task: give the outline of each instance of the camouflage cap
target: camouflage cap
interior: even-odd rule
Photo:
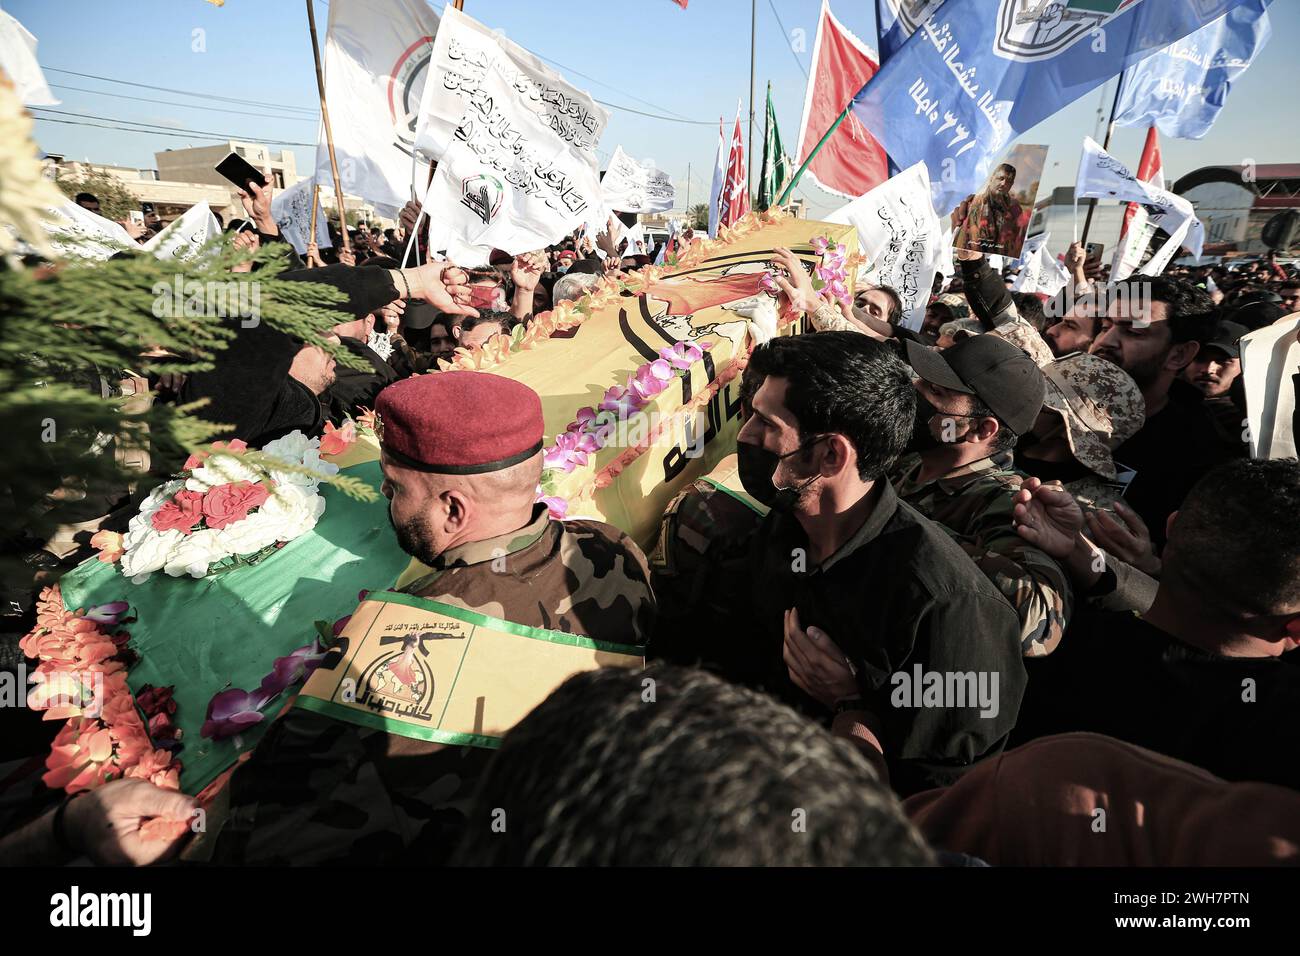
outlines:
[[[1065,421],[1068,442],[1074,457],[1093,472],[1106,478],[1114,478],[1116,473],[1111,450],[1136,434],[1145,422],[1145,401],[1135,381],[1117,365],[1088,353],[1075,353],[1050,363],[1042,369],[1048,383],[1044,408],[1060,415]]]
[[[1026,321],[1019,318],[1005,322],[993,329],[990,333],[1003,338],[1023,351],[1041,368],[1054,363],[1054,357],[1049,346],[1036,329]]]
[[[970,308],[965,298],[961,295],[954,293],[945,293],[936,297],[934,301],[942,304],[948,307],[952,312],[954,319],[964,319],[970,315]]]

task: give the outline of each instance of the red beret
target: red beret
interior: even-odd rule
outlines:
[[[543,448],[544,422],[539,394],[524,384],[498,375],[473,371],[444,371],[401,380],[381,390],[375,403],[383,451],[399,464],[425,471],[448,474],[478,474],[504,469],[529,459]]]

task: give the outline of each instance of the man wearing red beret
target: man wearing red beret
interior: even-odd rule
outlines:
[[[382,390],[376,404],[382,451],[383,490],[399,546],[432,570],[404,591],[516,623],[616,643],[645,644],[656,612],[646,561],[636,544],[616,528],[594,520],[555,521],[536,499],[543,460],[544,426],[540,396],[525,385],[497,375],[470,371],[449,371],[402,380]],[[215,849],[218,862],[443,862],[453,848],[464,822],[463,809],[492,750],[449,746],[344,723],[304,709],[291,709],[276,722],[230,783],[230,813]]]

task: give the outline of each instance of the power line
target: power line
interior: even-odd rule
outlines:
[[[545,56],[535,54],[541,59],[577,76],[619,93],[647,106],[650,106],[665,113],[669,113],[680,120],[685,121],[690,121],[681,114],[662,106],[636,96],[628,92]]]
[[[235,110],[226,108],[196,104],[190,104],[139,97],[107,91],[102,91],[75,87],[58,84],[49,84],[52,88],[108,96],[118,99],[140,101],[184,108],[236,114],[240,115],[305,122],[317,122],[316,118],[303,116],[275,115],[264,113]]]
[[[119,124],[127,124],[138,127],[148,127],[143,129],[122,129],[128,132],[147,132],[168,135],[190,135],[221,140],[228,140],[262,142],[283,145],[310,147],[317,144],[212,132],[181,128],[165,127],[141,121],[134,121],[52,109],[44,107],[30,107],[35,112],[75,117],[85,120],[103,120],[108,123]],[[45,116],[36,116],[40,120],[47,120],[51,122],[69,122],[50,119]],[[74,123],[70,125],[101,125],[92,123]],[[100,128],[115,129],[122,128],[117,126],[103,126]]]
[[[37,117],[41,122],[84,127],[100,128],[129,133],[146,134],[153,136],[175,136],[181,138],[187,138],[191,135],[189,131],[170,131],[143,129],[134,129],[111,125],[73,120],[64,120],[45,117]],[[260,139],[256,141],[270,145],[289,146],[310,146],[314,144],[301,143],[269,139]],[[197,134],[206,137],[205,134]]]
[[[809,74],[802,61],[794,50],[793,45],[788,43],[790,35],[786,29],[776,8],[773,0],[768,0],[769,5],[786,40],[792,55],[806,79],[809,79]]]
[[[314,116],[318,113],[318,108],[309,108],[229,97],[219,95],[151,85],[92,74],[88,74],[51,67],[44,67],[45,70],[65,74],[158,91],[248,106],[266,107],[278,110],[305,113]]]

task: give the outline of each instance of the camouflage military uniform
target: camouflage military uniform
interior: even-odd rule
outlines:
[[[215,847],[214,862],[295,863],[347,862],[372,864],[405,861],[428,864],[444,862],[456,843],[476,778],[494,751],[480,748],[446,746],[352,725],[301,709],[290,709],[272,727],[246,763],[235,770],[229,786],[229,814]],[[554,522],[539,505],[530,524],[513,533],[453,548],[439,557],[432,572],[403,590],[407,592],[532,627],[551,629],[618,643],[645,644],[656,611],[645,559],[635,543],[616,529],[597,521]]]
[[[1024,478],[1023,474],[1013,469],[1011,453],[1003,452],[966,465],[938,479],[922,483],[918,478],[922,462],[919,455],[907,455],[896,464],[890,477],[899,497],[948,531],[1014,607],[1021,622],[1023,655],[1033,657],[1049,654],[1059,642],[1072,612],[1073,594],[1067,574],[1055,560],[1020,537],[1013,527],[1014,497]]]
[[[752,576],[751,542],[767,508],[728,486],[740,483],[734,474],[734,456],[730,456],[731,473],[695,480],[670,503],[662,519],[658,541],[649,558],[653,586],[660,608],[649,651],[656,658],[689,665],[704,662],[721,665],[751,649],[750,636],[734,626],[736,601],[744,601]]]

